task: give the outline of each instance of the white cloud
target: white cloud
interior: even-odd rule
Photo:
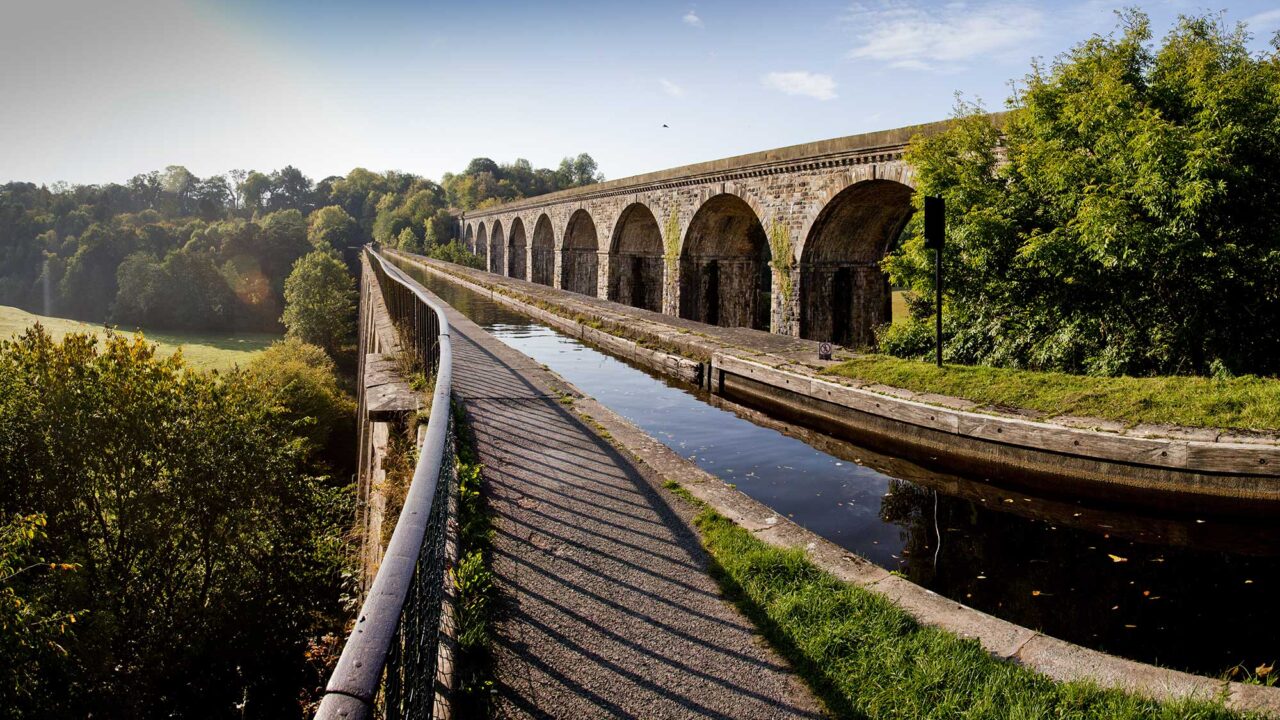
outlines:
[[[820,100],[830,100],[837,97],[835,92],[836,84],[830,75],[812,73],[805,71],[793,71],[789,72],[772,72],[763,76],[761,80],[765,87],[781,91],[786,94],[807,96]]]
[[[1245,21],[1248,25],[1250,30],[1256,32],[1280,29],[1280,9],[1274,9],[1272,10],[1264,11],[1248,17]]]
[[[685,93],[685,89],[681,86],[665,78],[661,78],[659,82],[664,92],[669,95],[675,97],[682,97]]]
[[[704,27],[702,19],[696,14],[695,10],[690,9],[682,18],[683,23],[692,27],[700,28]]]
[[[858,44],[849,54],[851,58],[878,61],[891,67],[918,70],[955,70],[970,61],[1006,56],[1026,46],[1029,40],[1039,35],[1045,23],[1044,13],[1031,5],[1014,2],[972,4],[954,1],[941,7],[929,8],[913,0],[882,0],[874,5],[856,3],[848,19],[857,30]]]

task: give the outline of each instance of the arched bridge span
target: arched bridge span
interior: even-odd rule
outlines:
[[[947,123],[933,123],[783,148],[667,170],[534,197],[464,214],[459,234],[482,255],[493,272],[713,324],[748,327],[862,348],[874,344],[874,329],[891,319],[890,287],[879,263],[897,240],[911,214],[915,177],[902,156],[912,136],[937,132]]]

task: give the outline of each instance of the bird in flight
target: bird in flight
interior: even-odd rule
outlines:
[[[666,124],[663,124],[662,127],[664,128],[668,128],[670,127]]]

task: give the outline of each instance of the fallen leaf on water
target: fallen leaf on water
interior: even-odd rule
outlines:
[[[1144,597],[1149,597],[1150,595],[1150,591],[1148,590],[1144,590],[1142,593]]]
[[[1250,579],[1246,579],[1244,582],[1244,584],[1253,584],[1254,581]]]
[[[1130,629],[1134,629],[1138,626],[1131,624],[1127,624],[1123,627]]]
[[[1129,560],[1123,557],[1112,554],[1108,554],[1108,556],[1112,561],[1116,563],[1126,562]]]
[[[976,579],[983,580],[987,579],[985,575],[980,575],[976,577],[978,578]]]
[[[1032,590],[1031,592],[1032,596],[1040,596],[1041,592],[1038,590]]]

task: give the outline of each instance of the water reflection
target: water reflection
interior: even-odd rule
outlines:
[[[926,470],[906,459],[883,455],[773,418],[635,367],[534,322],[487,299],[426,276],[408,264],[404,269],[463,313],[514,348],[543,363],[680,454],[781,513],[838,544],[943,595],[1066,640],[1141,660],[1216,675],[1239,663],[1251,668],[1280,657],[1280,636],[1273,620],[1280,593],[1280,530],[1272,523],[1211,518],[1143,516],[1117,509],[1036,498],[987,483]]]

